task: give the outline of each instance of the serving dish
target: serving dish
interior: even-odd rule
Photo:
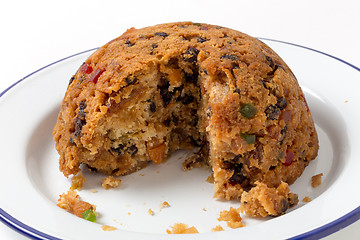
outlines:
[[[292,69],[304,92],[314,118],[320,141],[320,149],[318,158],[311,162],[301,177],[290,187],[291,191],[299,194],[300,203],[281,217],[263,219],[243,217],[243,222],[248,226],[234,230],[226,227],[226,223],[217,221],[220,211],[239,206],[237,201],[220,201],[213,198],[213,186],[205,181],[210,173],[207,169],[194,169],[188,172],[181,171],[181,163],[189,152],[178,151],[165,163],[158,166],[151,165],[140,171],[121,178],[122,182],[120,188],[107,190],[101,189],[102,174],[94,174],[84,171],[87,181],[79,194],[82,199],[96,205],[99,215],[97,223],[88,222],[71,214],[56,206],[59,195],[69,189],[71,180],[64,177],[58,170],[58,157],[51,134],[68,81],[80,65],[95,49],[88,50],[65,58],[44,67],[30,74],[17,82],[0,94],[0,150],[1,154],[0,183],[1,190],[0,207],[0,219],[9,226],[27,236],[42,239],[75,239],[81,236],[87,239],[113,239],[122,237],[127,239],[222,239],[233,237],[256,238],[265,237],[269,239],[301,238],[316,239],[336,231],[360,218],[360,190],[357,186],[357,177],[360,170],[360,152],[358,134],[360,130],[360,114],[356,109],[360,104],[360,97],[356,89],[360,89],[360,69],[340,59],[312,49],[289,43],[268,39],[261,39],[278,53]],[[177,222],[181,222],[197,228],[201,234],[189,235],[167,235],[166,231]],[[322,184],[316,188],[311,187],[311,177],[319,173],[323,173]],[[217,225],[224,226],[225,232],[210,232]],[[118,228],[114,231],[103,231],[102,224]],[[161,209],[159,205],[166,200],[171,207]],[[300,201],[306,196],[313,200],[309,203]],[[153,216],[148,214],[149,208],[156,212]]]

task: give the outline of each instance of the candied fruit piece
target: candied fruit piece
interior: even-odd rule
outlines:
[[[256,141],[256,136],[253,134],[242,133],[241,136],[248,144],[254,144]]]
[[[163,143],[154,147],[150,148],[147,149],[147,152],[151,161],[152,161],[156,164],[159,164],[163,162],[165,158],[166,147],[165,143]]]
[[[84,73],[89,74],[93,71],[92,67],[87,63],[83,63],[83,64],[80,68],[80,72]]]
[[[257,109],[256,108],[253,104],[249,103],[245,104],[240,107],[240,112],[244,117],[249,119],[254,117],[256,113]]]
[[[79,201],[76,203],[75,204],[73,208],[73,211],[76,216],[81,217],[83,212],[84,212],[90,209],[93,210],[93,206],[89,203],[84,201]]]
[[[292,163],[294,158],[294,154],[291,150],[287,149],[286,152],[285,158],[285,162],[282,164],[285,166],[290,166]]]
[[[96,84],[100,76],[105,70],[101,69],[97,69],[91,76],[89,79],[89,81],[94,82]]]

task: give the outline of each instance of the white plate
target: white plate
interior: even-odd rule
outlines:
[[[167,163],[157,166],[151,165],[140,171],[122,178],[121,187],[117,189],[103,190],[100,185],[103,175],[86,173],[87,182],[79,194],[82,199],[96,205],[99,213],[98,223],[91,223],[60,209],[56,205],[59,194],[67,191],[70,185],[70,180],[65,178],[58,170],[58,155],[55,150],[51,132],[55,123],[61,100],[66,90],[68,80],[86,58],[91,54],[93,50],[86,51],[55,62],[25,77],[0,94],[0,150],[1,154],[0,183],[1,192],[0,203],[0,219],[11,227],[27,236],[42,239],[120,239],[203,239],[225,239],[226,237],[279,239],[290,238],[304,238],[315,239],[332,233],[360,218],[360,189],[357,185],[360,166],[360,149],[359,145],[360,121],[360,97],[358,93],[360,86],[360,69],[332,56],[311,49],[284,42],[262,39],[286,61],[297,77],[305,93],[315,121],[320,140],[320,150],[318,158],[310,163],[301,177],[291,186],[291,190],[299,194],[300,200],[307,196],[313,200],[306,204],[301,201],[285,215],[275,218],[255,219],[244,216],[243,221],[247,226],[239,229],[229,229],[225,223],[217,220],[220,211],[240,204],[236,202],[219,201],[213,198],[213,186],[205,181],[210,171],[198,168],[186,173],[181,170],[181,164],[186,153],[176,152]],[[189,235],[168,235],[165,230],[178,221],[197,228],[201,234]],[[310,186],[311,176],[319,173],[324,173],[322,185],[315,189]],[[117,231],[105,232],[100,228],[104,224],[116,227]],[[210,232],[217,225],[223,226],[226,231],[220,232]],[[159,205],[166,200],[171,206],[160,210]],[[150,208],[156,213],[151,217],[147,212]],[[91,189],[96,189],[98,193],[93,193]]]

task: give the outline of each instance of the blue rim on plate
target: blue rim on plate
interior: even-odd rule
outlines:
[[[360,219],[360,206],[350,212],[335,220],[322,226],[309,231],[290,238],[291,240],[304,239],[310,240],[315,239],[323,238],[344,228]],[[39,231],[25,224],[13,217],[1,208],[0,209],[0,221],[14,230],[27,237],[34,239],[39,239],[58,240],[60,239],[55,237]],[[33,75],[51,66],[68,59],[82,54],[96,50],[98,48],[95,48],[77,53],[54,62],[43,67],[33,72],[21,79],[16,82],[0,93],[0,97],[1,97],[12,88],[21,82]],[[326,56],[334,59],[343,63],[360,72],[360,68],[357,67],[341,59],[326,53],[307,47],[292,43],[276,40],[265,38],[259,38],[257,39],[275,42],[290,45],[312,51]]]

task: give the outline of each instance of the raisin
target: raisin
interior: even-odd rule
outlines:
[[[192,126],[197,126],[198,125],[199,117],[196,115],[195,115],[192,120]]]
[[[171,92],[167,91],[169,90],[165,88],[161,88],[160,90],[160,94],[164,104],[164,108],[165,107],[170,103],[172,99],[172,95]]]
[[[281,208],[281,213],[284,213],[289,207],[289,201],[287,199],[283,199],[281,202],[282,207]]]
[[[270,76],[273,75],[275,73],[279,66],[280,65],[275,65],[275,66],[272,71],[271,71],[266,74]]]
[[[166,127],[169,127],[171,123],[171,119],[169,118],[168,118],[164,120],[163,123]]]
[[[163,101],[165,107],[171,102],[173,95],[171,92],[169,92],[168,88],[170,85],[168,81],[164,78],[162,78],[161,80],[162,84],[157,87],[160,89],[160,95]]]
[[[187,105],[193,102],[194,101],[194,97],[191,95],[186,94],[182,97],[180,96],[175,100],[178,101],[176,102],[181,101],[182,104]]]
[[[112,150],[118,154],[118,155],[122,155],[124,152],[124,145],[120,144],[119,145],[117,148],[111,148],[111,150]]]
[[[272,58],[268,56],[265,56],[266,60],[268,61],[269,65],[272,69],[273,70],[266,74],[269,75],[273,75],[277,69],[278,69],[279,65],[275,64]]]
[[[173,57],[169,59],[167,65],[175,69],[177,69],[179,65],[178,60],[178,58],[174,57]]]
[[[163,37],[165,38],[169,36],[167,33],[163,32],[157,32],[153,35]]]
[[[237,163],[240,158],[242,158],[242,156],[243,155],[239,154],[237,155],[231,160],[233,163]]]
[[[221,56],[221,59],[228,59],[234,61],[240,60],[238,59],[240,58],[236,55],[230,54],[225,54]]]
[[[85,114],[84,110],[82,110],[80,109],[78,113],[77,119],[78,118],[81,120],[85,120]]]
[[[150,46],[154,49],[158,47],[158,45],[154,43]]]
[[[137,149],[136,145],[131,145],[131,146],[126,149],[126,150],[129,154],[133,156],[134,155],[138,152],[138,147]]]
[[[82,120],[78,117],[76,117],[74,121],[75,129],[74,136],[77,137],[81,136],[81,132],[82,128],[86,123],[86,122]]]
[[[269,170],[274,170],[276,167],[277,166],[270,166]]]
[[[188,62],[193,63],[197,61],[197,56],[199,52],[199,50],[195,48],[191,47],[185,52],[184,57],[184,61]]]
[[[279,108],[275,105],[269,105],[265,111],[265,113],[268,119],[273,120],[277,119],[280,115],[280,113],[281,113]]]
[[[74,121],[75,130],[74,135],[76,137],[80,136],[81,134],[82,127],[86,124],[85,116],[85,112],[84,110],[86,107],[86,103],[85,101],[81,101],[79,104],[79,109],[78,114]]]
[[[85,101],[81,101],[79,104],[79,111],[83,111],[86,107],[86,102]]]
[[[198,44],[199,43],[202,43],[206,41],[208,41],[208,40],[199,36],[197,39]]]
[[[127,84],[127,86],[131,85],[136,83],[138,79],[136,77],[130,76],[125,79],[125,80]]]
[[[243,164],[242,163],[238,164],[239,163],[234,163],[232,167],[233,171],[233,174],[229,180],[230,183],[233,184],[239,184],[243,183],[246,178],[242,173]]]
[[[195,84],[197,83],[198,78],[198,74],[196,73],[191,74],[187,73],[185,73],[185,81],[188,82]]]
[[[265,57],[268,62],[270,67],[273,68],[274,68],[275,64],[272,58],[268,56],[265,56]]]
[[[286,126],[280,131],[281,134],[281,138],[279,143],[281,144],[279,145],[282,145],[284,140],[286,136],[287,128],[287,126]]]
[[[182,98],[181,102],[185,105],[187,105],[193,102],[194,101],[194,97],[192,95],[184,94],[186,95]]]
[[[172,121],[173,121],[175,125],[177,125],[179,121],[179,119],[176,115],[172,114]]]
[[[236,86],[234,91],[233,92],[233,93],[237,93],[240,94],[241,92],[241,90]]]
[[[75,146],[77,146],[72,137],[70,137],[69,142]]]
[[[72,76],[69,81],[68,86],[75,80],[75,76]]]
[[[154,113],[155,111],[156,113],[156,104],[153,102],[151,102],[150,105],[150,111]]]
[[[192,126],[197,126],[199,119],[197,112],[197,109],[191,109],[191,116],[193,116],[192,121]]]
[[[239,65],[237,63],[233,62],[232,65],[232,69],[240,69]]]
[[[287,102],[285,98],[283,97],[282,97],[278,99],[276,105],[280,110],[282,110],[286,108],[287,104]]]
[[[124,43],[128,45],[128,47],[131,47],[135,45],[135,44],[132,43],[128,40]]]

